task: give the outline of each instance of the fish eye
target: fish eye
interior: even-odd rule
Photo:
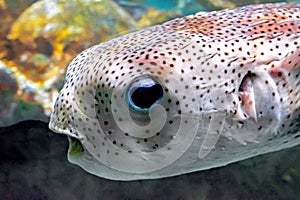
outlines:
[[[145,77],[138,79],[131,84],[127,92],[127,97],[129,106],[134,110],[143,112],[147,112],[151,107],[151,106],[160,102],[163,96],[163,89],[161,85],[151,77]]]

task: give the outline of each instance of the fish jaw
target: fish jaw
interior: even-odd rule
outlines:
[[[198,14],[173,20],[164,24],[144,29],[109,41],[93,47],[80,54],[68,67],[65,84],[58,97],[49,125],[52,130],[79,139],[84,150],[75,154],[69,154],[68,158],[71,162],[79,165],[87,171],[98,176],[115,180],[128,180],[160,178],[221,166],[243,159],[297,145],[300,143],[299,138],[299,29],[298,24],[299,4],[266,4],[216,12]],[[131,84],[144,77],[154,79],[163,87],[164,96],[159,104],[153,106],[146,115],[129,107],[126,93]]]

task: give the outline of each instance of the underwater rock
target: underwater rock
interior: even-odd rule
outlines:
[[[16,105],[16,103],[14,103],[14,98],[16,93],[18,89],[18,84],[16,80],[13,75],[13,72],[7,68],[0,62],[0,97],[1,101],[0,108],[0,127],[3,126],[7,125],[10,121],[13,123],[16,121],[12,120],[13,116]]]
[[[1,102],[0,107],[0,127],[11,125],[15,123],[23,120],[34,119],[38,119],[48,121],[48,117],[45,114],[43,107],[39,104],[34,102],[33,97],[34,99],[35,92],[28,87],[22,88],[22,85],[19,85],[20,80],[16,80],[16,76],[14,72],[8,68],[0,62],[0,98]]]
[[[6,49],[7,55],[2,60],[12,68],[15,68],[30,80],[39,84],[50,84],[45,81],[47,81],[63,74],[66,65],[74,55],[90,45],[109,38],[113,35],[135,28],[135,23],[127,13],[120,7],[112,1],[98,1],[94,0],[82,1],[66,1],[51,0],[49,1],[39,1],[33,4],[28,8],[22,14],[12,25],[9,37],[11,41],[11,49]],[[6,57],[10,58],[9,61]]]

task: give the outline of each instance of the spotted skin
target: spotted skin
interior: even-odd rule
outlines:
[[[108,41],[85,50],[72,61],[68,68],[64,85],[56,101],[49,126],[53,131],[65,134],[80,141],[84,151],[68,155],[68,159],[92,174],[109,179],[118,180],[129,180],[161,178],[221,166],[261,154],[294,146],[300,144],[300,101],[300,37],[300,4],[291,4],[279,3],[271,4],[252,5],[240,8],[206,13],[202,12],[185,17],[172,20],[163,24],[143,29]],[[163,90],[163,96],[160,102],[154,105],[145,113],[129,108],[126,96],[131,85],[144,77],[151,78],[158,82]]]

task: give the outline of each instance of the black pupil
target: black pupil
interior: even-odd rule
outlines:
[[[155,84],[155,85],[148,87],[140,87],[138,88],[132,93],[131,97],[132,101],[135,105],[136,106],[141,108],[143,109],[147,108],[146,109],[150,108],[153,104],[163,96],[163,92],[162,88],[159,84]]]

